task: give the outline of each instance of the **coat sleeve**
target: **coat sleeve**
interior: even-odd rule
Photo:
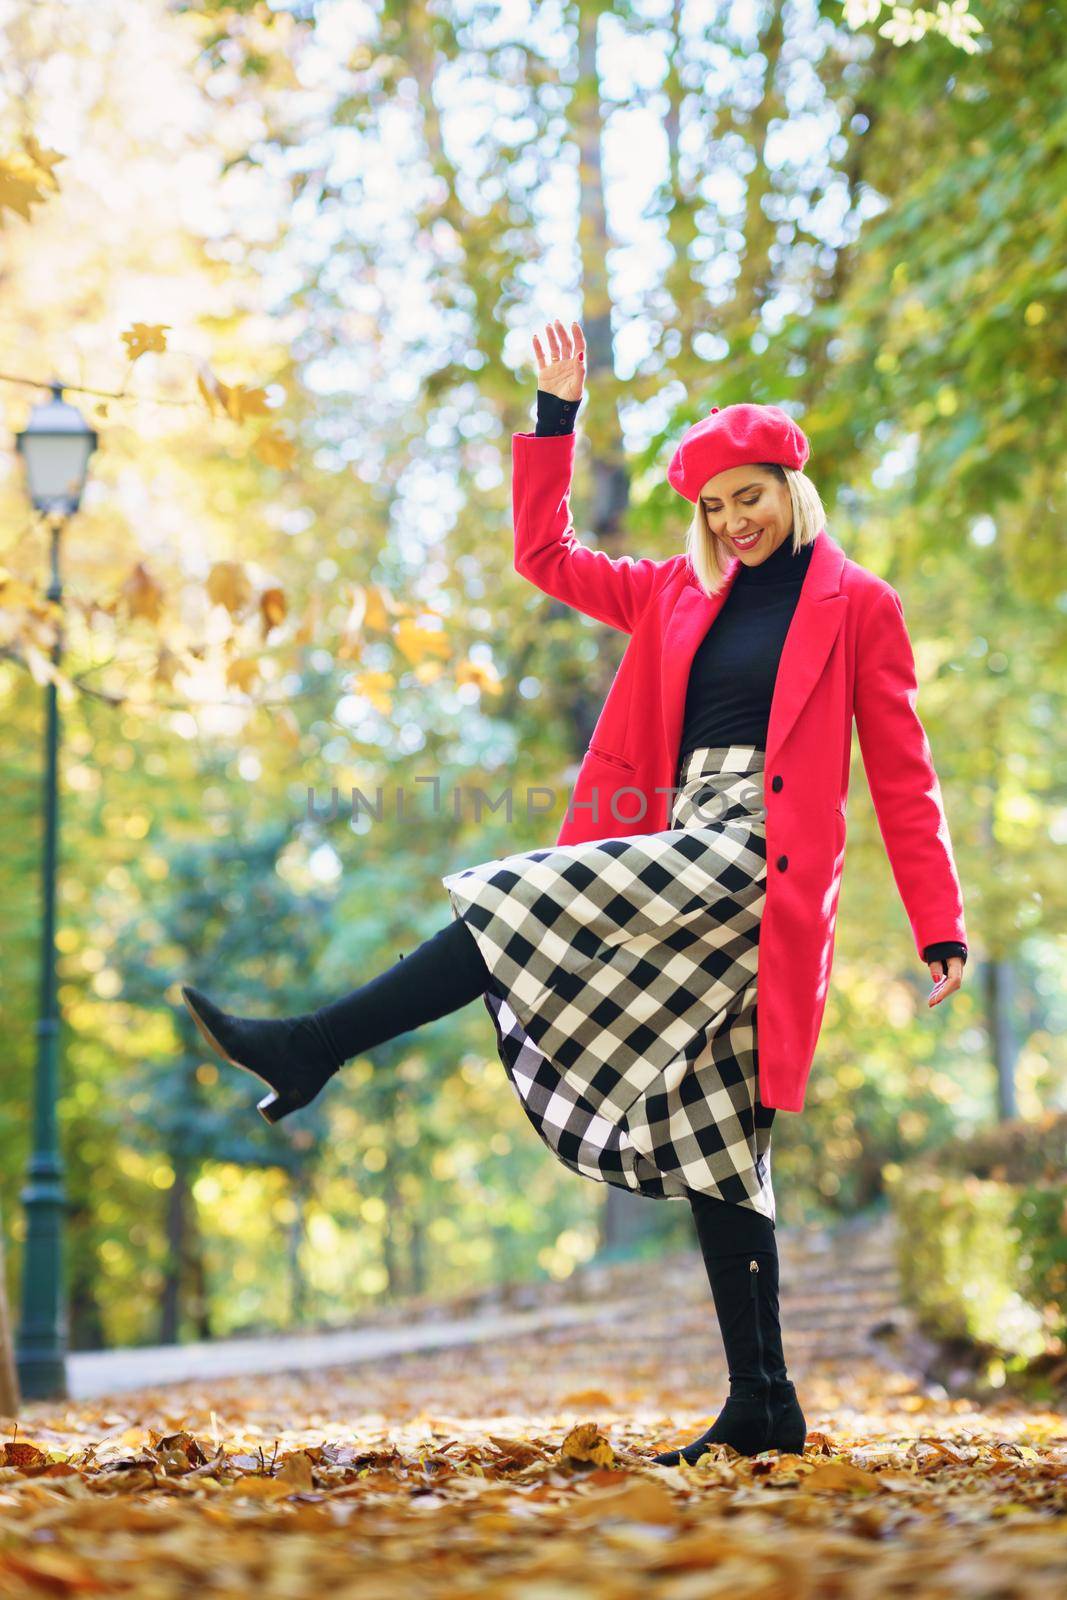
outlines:
[[[951,940],[967,945],[962,896],[940,789],[926,732],[917,712],[917,681],[912,647],[899,594],[888,584],[870,604],[859,635],[855,695],[855,716],[864,765],[882,837],[920,958],[928,945]]]
[[[519,433],[513,434],[513,470],[514,564],[516,571],[547,593],[595,619],[630,634],[652,595],[658,574],[670,563],[647,558],[611,557],[605,552],[584,546],[575,536],[569,502],[576,436],[573,432],[554,436]]]

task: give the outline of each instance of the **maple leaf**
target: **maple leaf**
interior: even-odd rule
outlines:
[[[396,684],[392,674],[382,671],[367,671],[357,676],[355,683],[356,691],[366,697],[379,712],[386,714],[392,709],[392,697],[387,691]]]
[[[156,680],[169,686],[173,685],[176,673],[180,670],[181,662],[176,652],[164,645],[158,651],[154,675]]]
[[[443,630],[432,630],[424,628],[412,619],[404,618],[398,624],[395,633],[396,642],[399,649],[414,666],[428,655],[432,655],[443,658],[448,656],[450,652],[449,642]]]
[[[247,608],[252,598],[253,589],[245,569],[240,563],[227,560],[214,563],[209,574],[206,586],[209,599],[213,603],[223,605],[233,618],[241,615]]]
[[[378,586],[369,584],[365,587],[366,605],[364,623],[366,627],[384,632],[390,626],[389,609],[392,605],[392,597]]]
[[[276,1481],[280,1481],[302,1490],[309,1490],[313,1488],[312,1462],[306,1451],[295,1451],[284,1458],[275,1475]]]
[[[135,323],[120,336],[126,346],[128,358],[132,363],[145,353],[162,353],[167,349],[166,334],[171,325]]]
[[[31,205],[43,203],[45,197],[37,177],[27,167],[3,158],[0,162],[0,226],[3,226],[3,214],[6,209],[12,211],[29,222]]]
[[[67,159],[64,154],[41,146],[35,135],[25,133],[22,137],[22,144],[27,158],[38,173],[42,174],[54,191],[58,191],[59,186],[54,170],[59,163]]]
[[[279,626],[285,619],[288,608],[284,591],[276,586],[265,590],[259,595],[259,605],[264,640],[273,628]]]
[[[251,389],[242,384],[227,386],[219,384],[219,389],[224,391],[224,403],[227,414],[236,422],[240,423],[250,416],[262,416],[270,414],[266,400],[266,391],[261,387]]]
[[[123,584],[121,594],[128,616],[132,618],[142,617],[153,624],[158,622],[163,609],[163,590],[149,572],[144,563],[138,562]]]
[[[599,1467],[611,1466],[616,1458],[608,1440],[600,1433],[596,1423],[589,1422],[577,1425],[568,1432],[560,1448],[561,1457],[566,1461],[581,1465],[593,1465]]]
[[[292,440],[280,430],[275,428],[262,431],[257,437],[253,446],[254,453],[265,465],[277,467],[281,470],[288,470],[294,465],[296,458],[295,446]]]
[[[500,693],[502,688],[498,673],[493,665],[465,659],[457,665],[455,677],[458,685],[473,683],[481,692]]]
[[[22,1470],[42,1468],[48,1465],[48,1455],[38,1447],[26,1441],[15,1440],[0,1444],[0,1466]]]
[[[228,664],[226,674],[226,684],[230,687],[235,687],[246,693],[250,693],[259,678],[259,663],[253,658],[236,658]]]
[[[22,580],[15,577],[5,569],[0,569],[0,607],[7,609],[19,609],[33,607],[38,601],[38,596],[35,590]]]

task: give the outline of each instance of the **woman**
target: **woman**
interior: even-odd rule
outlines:
[[[667,469],[670,484],[695,507],[685,552],[662,561],[611,558],[576,541],[569,511],[575,416],[583,394],[585,337],[556,319],[533,344],[538,371],[537,431],[513,436],[515,568],[544,590],[631,637],[580,770],[557,844],[447,874],[452,920],[409,955],[347,996],[314,1012],[281,1021],[235,1017],[190,987],[182,995],[209,1045],[271,1086],[259,1109],[272,1122],[309,1102],[346,1060],[482,996],[494,1023],[501,1059],[531,1121],[558,1158],[581,1175],[657,1198],[686,1198],[692,1209],[727,1357],[730,1392],[712,1427],[689,1445],[654,1457],[660,1463],[694,1462],[716,1441],[749,1455],[771,1448],[802,1452],[807,1429],[782,1353],[770,1133],[776,1109],[800,1110],[825,1003],[843,855],[852,716],[856,719],[877,815],[920,953],[937,979],[931,1006],[959,989],[967,953],[962,900],[929,747],[915,708],[914,666],[898,594],[850,560],[824,530],[819,496],[802,471],[809,445],[799,427],[775,405],[715,408],[684,435]]]

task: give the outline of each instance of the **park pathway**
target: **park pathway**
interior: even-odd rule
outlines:
[[[83,1400],[176,1383],[372,1364],[406,1355],[525,1340],[554,1331],[569,1335],[587,1326],[621,1358],[643,1342],[650,1285],[674,1307],[669,1360],[683,1372],[687,1361],[719,1361],[719,1346],[704,1269],[696,1251],[683,1251],[655,1260],[582,1268],[564,1283],[544,1282],[435,1302],[409,1302],[370,1319],[360,1327],[335,1331],[78,1353],[67,1359],[70,1397]],[[789,1364],[800,1373],[814,1362],[844,1364],[888,1352],[914,1340],[909,1316],[900,1308],[891,1219],[838,1229],[780,1228],[782,1318]]]

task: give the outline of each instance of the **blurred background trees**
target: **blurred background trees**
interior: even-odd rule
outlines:
[[[464,3],[101,4],[2,8],[0,373],[76,384],[101,441],[84,507],[67,534],[61,922],[64,1085],[61,1114],[71,1210],[69,1273],[75,1337],[82,1346],[343,1321],[380,1298],[571,1269],[594,1253],[689,1243],[688,1211],[575,1182],[537,1141],[509,1087],[480,1004],[351,1064],[318,1105],[272,1132],[255,1116],[252,1082],[207,1059],[179,1004],[179,982],[202,983],[250,1013],[302,1011],[356,984],[448,920],[442,872],[555,838],[569,781],[626,640],[532,592],[511,570],[510,434],[534,426],[530,336],[549,316],[581,317],[590,348],[573,505],[581,535],[614,553],[673,554],[686,520],[663,470],[677,434],[712,406],[753,399],[797,408],[834,537],[903,593],[966,902],[971,947],[964,990],[933,1014],[856,756],[834,980],[804,1116],[776,1123],[775,1168],[783,1220],[877,1206],[905,1163],[974,1128],[1066,1108],[1063,875],[1054,868],[1067,831],[1062,724],[1067,599],[1062,562],[1065,79],[1059,7],[1036,0],[970,6],[984,32],[887,36],[891,7],[797,0],[697,8],[675,0],[504,7]],[[29,517],[11,451],[0,474],[4,852],[0,872],[6,1065],[0,1082],[1,1204],[16,1284],[36,998],[44,533]],[[40,393],[0,381],[8,441]],[[513,816],[476,807],[474,789],[515,794]],[[527,816],[527,788],[553,786],[556,810]],[[347,803],[383,788],[384,817]]]

